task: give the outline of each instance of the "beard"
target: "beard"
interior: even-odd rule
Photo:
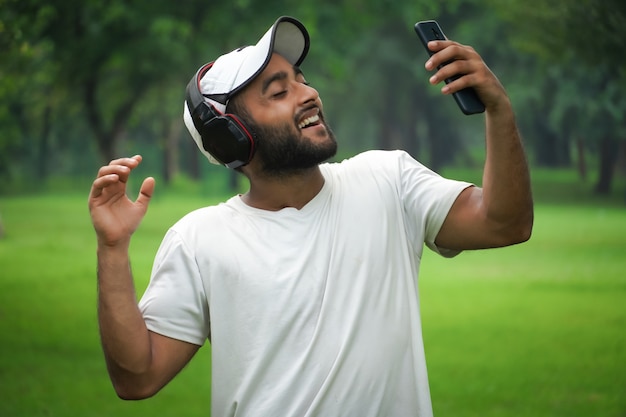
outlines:
[[[283,177],[304,172],[335,156],[337,149],[337,143],[331,129],[325,123],[320,113],[320,119],[325,127],[325,132],[318,132],[319,137],[326,135],[326,139],[316,143],[312,138],[308,137],[293,125],[288,123],[270,126],[262,126],[249,119],[246,123],[255,134],[255,153],[260,160],[263,173],[273,177]]]

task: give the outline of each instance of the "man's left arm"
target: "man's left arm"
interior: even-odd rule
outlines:
[[[438,234],[435,242],[439,247],[459,250],[506,246],[526,241],[530,238],[533,222],[533,205],[528,165],[510,100],[499,81],[472,48],[450,41],[436,41],[429,44],[430,49],[436,52],[427,62],[426,68],[431,70],[448,61],[455,60],[438,70],[429,81],[434,85],[456,74],[465,74],[441,89],[444,94],[450,94],[467,87],[473,87],[485,105],[486,111],[486,155],[482,187],[469,187],[460,194],[451,208]]]

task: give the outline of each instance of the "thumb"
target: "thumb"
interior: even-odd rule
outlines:
[[[135,203],[142,206],[146,211],[152,196],[155,186],[155,180],[151,177],[147,177],[143,182],[140,189],[139,194]]]

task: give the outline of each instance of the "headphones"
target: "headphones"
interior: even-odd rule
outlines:
[[[213,61],[201,67],[187,85],[186,92],[186,102],[194,125],[202,140],[202,147],[221,163],[229,168],[234,169],[247,164],[251,159],[254,153],[254,136],[241,120],[233,114],[222,113],[211,104],[205,100],[205,96],[200,92],[200,80],[212,66]],[[222,96],[225,104],[228,97]]]

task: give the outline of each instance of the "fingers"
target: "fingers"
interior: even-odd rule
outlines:
[[[99,176],[94,180],[90,194],[90,198],[95,198],[99,197],[102,193],[104,189],[111,186],[120,181],[120,176],[114,173],[108,174],[102,174],[101,176],[99,172]]]
[[[98,177],[106,175],[117,174],[120,178],[120,182],[127,182],[129,174],[132,170],[138,166],[142,159],[141,155],[137,155],[130,158],[122,158],[111,161],[108,165],[101,167],[98,173]]]
[[[472,47],[459,44],[452,41],[436,41],[428,43],[429,48],[436,52],[425,64],[427,70],[439,69],[429,80],[432,84],[436,84],[442,81],[453,77],[457,75],[471,75],[482,70],[485,66],[481,58]]]
[[[138,166],[142,159],[141,155],[137,155],[129,158],[120,158],[112,161],[107,165],[100,168],[92,185],[92,189],[90,195],[92,198],[100,196],[105,188],[109,187],[117,183],[125,184],[128,180],[131,171]]]
[[[155,182],[154,178],[148,176],[143,182],[140,189],[139,194],[137,198],[136,203],[142,206],[146,209],[149,203],[153,193],[154,192]]]
[[[472,55],[477,58],[480,58],[474,49],[470,46],[461,44],[454,41],[447,40],[445,41],[430,41],[428,44],[428,48],[434,53],[426,63],[426,67],[429,71],[437,67],[455,59],[469,59],[469,55]]]
[[[484,82],[484,75],[481,71],[481,69],[473,66],[469,62],[457,60],[443,67],[428,80],[431,84],[435,85],[445,80],[448,83],[442,87],[441,91],[445,94],[449,94],[458,91],[467,87],[478,86]]]
[[[481,57],[472,47],[449,40],[445,41],[435,41],[429,42],[428,46],[431,51],[435,52],[425,64],[427,70],[437,70],[428,81],[434,85],[447,79],[447,84],[441,88],[442,94],[451,94],[468,87],[475,87],[485,104],[498,101],[506,94],[495,76],[483,61]]]

